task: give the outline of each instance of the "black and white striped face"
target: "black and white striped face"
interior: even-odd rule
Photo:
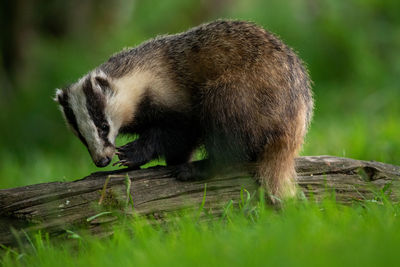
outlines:
[[[62,90],[57,89],[56,96],[56,101],[60,104],[62,112],[67,122],[71,129],[87,148],[96,166],[101,167],[105,167],[110,163],[115,151],[114,143],[119,130],[120,125],[114,125],[111,114],[106,114],[108,99],[113,95],[112,90],[106,76],[102,73],[97,72],[89,74],[84,77],[76,83]]]

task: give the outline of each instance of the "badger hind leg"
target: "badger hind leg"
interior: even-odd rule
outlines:
[[[277,201],[295,197],[297,191],[296,188],[296,182],[295,159],[296,151],[290,148],[282,141],[276,141],[276,144],[267,144],[265,151],[260,156],[257,162],[257,167],[255,175],[256,178],[264,189],[267,190],[270,200],[274,203]]]
[[[276,202],[275,199],[283,200],[295,197],[297,192],[296,180],[297,176],[295,168],[295,159],[303,143],[303,141],[306,131],[306,118],[305,109],[301,105],[296,116],[286,127],[285,133],[270,139],[268,143],[264,146],[264,150],[259,155],[257,162],[256,178],[269,194],[272,202]]]
[[[208,86],[203,98],[203,120],[204,128],[208,130],[208,135],[206,139],[206,147],[211,163],[215,167],[226,165],[233,165],[237,163],[252,162],[258,162],[255,177],[271,197],[273,202],[274,197],[278,199],[286,199],[296,196],[296,185],[295,158],[301,146],[306,130],[305,115],[306,109],[304,103],[299,99],[289,103],[275,103],[280,99],[285,99],[286,95],[278,95],[272,98],[275,102],[271,102],[270,95],[263,92],[256,94],[248,94],[249,90],[254,90],[240,80],[235,83],[227,82],[228,78],[221,79]],[[284,114],[283,104],[291,108],[289,114]],[[221,95],[225,97],[222,100]]]

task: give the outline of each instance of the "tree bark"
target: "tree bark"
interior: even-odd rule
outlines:
[[[40,230],[54,236],[65,235],[66,230],[87,229],[94,234],[110,234],[110,225],[118,221],[121,215],[129,215],[133,213],[144,216],[153,216],[161,220],[165,214],[187,208],[199,208],[203,203],[204,209],[219,215],[230,200],[234,205],[241,202],[241,190],[245,189],[253,195],[260,188],[250,174],[255,166],[250,164],[222,170],[220,175],[204,181],[184,182],[177,181],[171,175],[173,167],[154,167],[149,169],[129,171],[124,170],[94,173],[82,179],[71,182],[53,182],[0,190],[0,244],[9,245],[26,238],[26,233],[33,233]],[[313,157],[301,157],[296,160],[296,167],[298,175],[298,184],[305,197],[314,201],[318,201],[327,196],[334,196],[339,203],[349,204],[355,201],[379,200],[383,195],[397,203],[400,184],[400,167],[377,162],[327,156],[315,156]]]

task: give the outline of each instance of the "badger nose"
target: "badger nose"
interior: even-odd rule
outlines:
[[[98,167],[104,167],[108,165],[111,161],[111,158],[109,157],[105,157],[95,162],[95,165]]]

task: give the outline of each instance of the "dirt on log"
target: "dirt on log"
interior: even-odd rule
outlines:
[[[260,188],[250,174],[255,165],[244,165],[222,170],[220,175],[204,181],[184,182],[177,181],[172,175],[173,167],[155,167],[147,169],[130,171],[123,170],[94,173],[82,179],[71,182],[53,182],[0,190],[0,244],[9,245],[26,238],[27,234],[39,231],[46,232],[53,236],[63,235],[68,230],[85,229],[94,234],[105,234],[110,232],[110,226],[119,220],[121,214],[133,214],[162,218],[165,214],[185,208],[199,208],[205,196],[205,209],[218,215],[230,200],[237,204],[240,200],[240,192],[244,189],[253,194]],[[372,200],[384,194],[390,199],[397,202],[398,198],[397,190],[400,186],[400,167],[373,161],[365,161],[327,156],[309,156],[296,159],[296,167],[298,174],[298,184],[306,197],[317,201],[329,194],[334,193],[337,202],[347,204],[357,201]]]

